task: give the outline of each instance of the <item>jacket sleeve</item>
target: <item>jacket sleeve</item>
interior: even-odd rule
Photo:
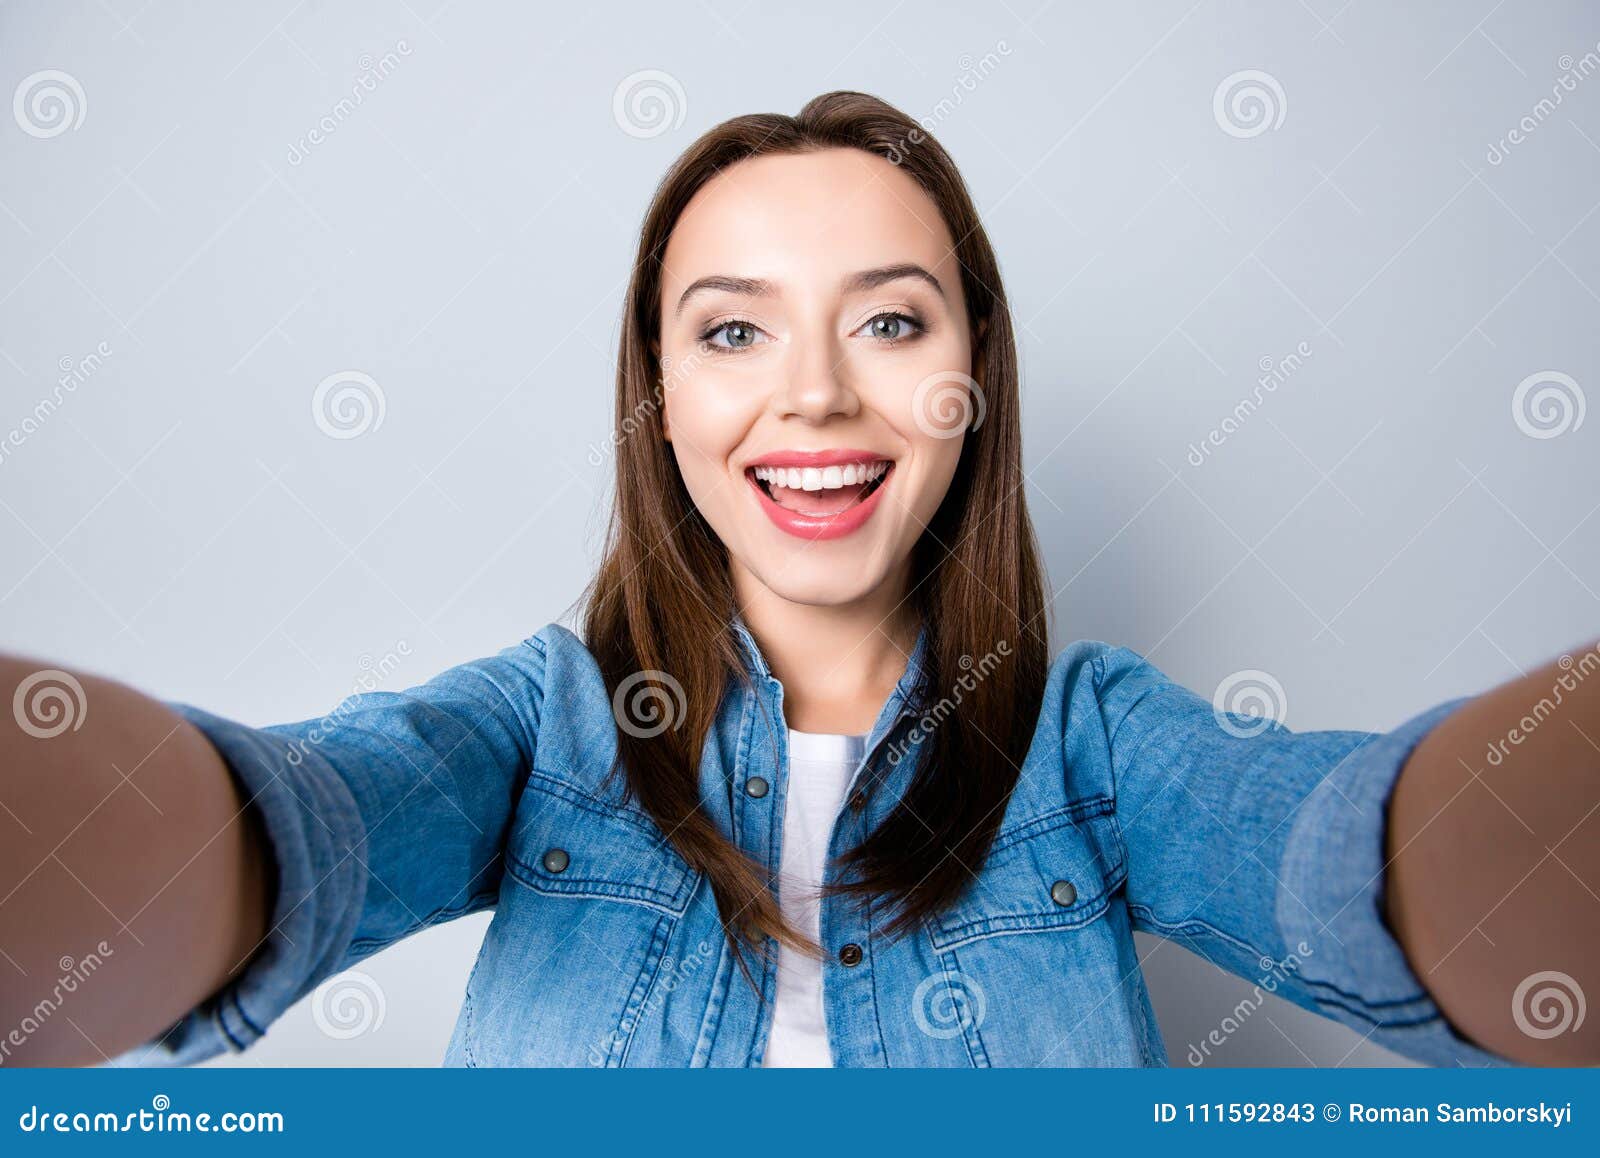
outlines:
[[[319,719],[257,728],[231,721],[186,704],[169,704],[211,740],[262,822],[276,869],[277,887],[267,937],[234,980],[153,1040],[111,1060],[116,1066],[188,1064],[254,1043],[274,1020],[321,981],[421,928],[490,906],[498,893],[505,836],[533,759],[543,698],[544,641],[538,635],[492,656],[461,664],[410,690],[353,695]]]
[[[1437,705],[1388,732],[1334,731],[1294,732],[1264,717],[1225,711],[1171,680],[1127,648],[1077,644],[1066,661],[1067,755],[1109,780],[1127,869],[1127,900],[1134,927],[1179,942],[1199,955],[1304,1007],[1349,1025],[1365,1037],[1404,1056],[1435,1065],[1507,1064],[1454,1031],[1410,965],[1384,917],[1386,808],[1402,766],[1421,738],[1464,700]]]

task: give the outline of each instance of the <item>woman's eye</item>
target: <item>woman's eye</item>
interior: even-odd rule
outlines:
[[[758,343],[763,338],[762,331],[750,324],[739,321],[729,321],[721,324],[706,332],[702,337],[702,341],[709,346],[721,349],[744,349]]]
[[[915,320],[904,314],[889,313],[876,316],[863,326],[861,332],[867,332],[873,337],[890,344],[910,338],[921,329]]]

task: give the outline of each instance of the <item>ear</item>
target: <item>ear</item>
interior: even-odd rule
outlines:
[[[987,334],[989,322],[989,318],[987,316],[979,319],[975,337],[975,343],[981,343],[985,338]]]

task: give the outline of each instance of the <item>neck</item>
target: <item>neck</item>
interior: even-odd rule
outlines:
[[[784,691],[784,714],[788,728],[806,732],[858,734],[869,732],[898,680],[903,676],[918,634],[919,617],[907,596],[909,559],[899,574],[859,600],[847,604],[820,606],[794,602],[779,595],[734,563],[734,583],[740,613]]]

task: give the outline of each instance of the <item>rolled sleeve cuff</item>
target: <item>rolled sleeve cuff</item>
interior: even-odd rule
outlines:
[[[364,900],[366,874],[364,826],[354,798],[345,782],[311,744],[285,733],[245,726],[182,703],[168,705],[201,731],[215,747],[235,777],[245,800],[261,819],[277,869],[277,888],[268,934],[241,973],[156,1038],[111,1060],[113,1066],[188,1065],[225,1052],[240,1052],[262,1036],[267,1027],[316,984],[338,970],[351,943]]]
[[[1388,733],[1375,734],[1350,752],[1309,794],[1294,820],[1284,854],[1277,918],[1288,950],[1299,958],[1297,976],[1322,1011],[1391,1051],[1433,1065],[1494,1066],[1510,1063],[1466,1040],[1454,1030],[1408,963],[1403,950],[1381,914],[1386,879],[1384,850],[1388,801],[1404,763],[1423,736],[1466,700],[1440,704]]]

